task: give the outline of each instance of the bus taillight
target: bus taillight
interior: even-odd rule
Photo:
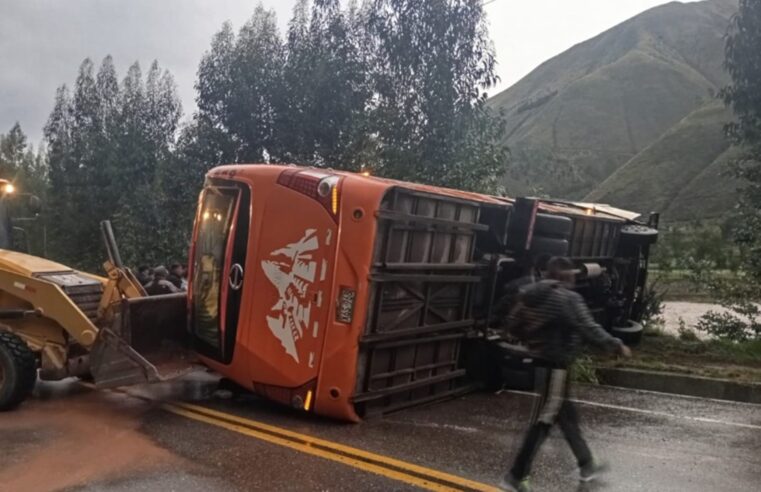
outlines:
[[[318,201],[331,215],[336,222],[340,208],[340,177],[317,170],[307,170],[289,169],[282,172],[278,178],[278,184],[287,187],[312,198]]]

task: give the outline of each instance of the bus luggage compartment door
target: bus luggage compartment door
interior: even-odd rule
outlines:
[[[473,262],[476,233],[488,227],[479,223],[479,206],[474,202],[397,188],[387,192],[378,215],[379,227],[370,279],[370,300],[367,321],[360,343],[357,384],[354,400],[358,414],[365,415],[383,413],[456,395],[470,389],[460,349],[464,338],[475,330],[472,308],[476,285],[483,280],[484,272]]]

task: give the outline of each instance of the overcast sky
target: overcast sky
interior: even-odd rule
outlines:
[[[64,83],[72,86],[79,64],[88,56],[98,65],[104,56],[112,54],[121,78],[130,64],[137,59],[145,70],[153,59],[172,72],[176,78],[186,117],[195,110],[193,84],[198,63],[212,36],[225,20],[231,20],[236,31],[251,14],[257,2],[247,0],[0,0],[0,133],[5,133],[17,120],[35,143],[40,139],[43,126],[52,107],[56,87]],[[498,72],[503,82],[491,94],[511,85],[547,59],[649,8],[667,2],[662,0],[486,0],[486,9],[497,54]],[[284,30],[296,0],[261,0],[264,5],[276,10],[280,26]]]

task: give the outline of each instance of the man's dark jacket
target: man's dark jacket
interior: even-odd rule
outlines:
[[[523,289],[518,302],[508,315],[507,324],[508,331],[526,343],[530,351],[542,359],[559,367],[568,367],[579,354],[582,340],[610,352],[620,352],[623,342],[607,333],[600,325],[595,322],[582,296],[576,292],[566,287],[560,282],[552,280],[543,280]]]

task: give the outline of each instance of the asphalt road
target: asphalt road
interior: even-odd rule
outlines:
[[[215,380],[206,374],[158,387],[130,389],[130,394],[94,391],[74,381],[40,384],[34,398],[12,413],[0,414],[0,491],[103,491],[159,490],[163,491],[308,490],[493,490],[518,447],[534,401],[532,396],[520,393],[476,394],[356,424],[342,424],[289,410],[245,395],[225,400],[214,395]],[[554,432],[537,457],[532,482],[537,491],[609,490],[620,491],[758,491],[761,480],[761,406],[749,405],[599,387],[580,387],[576,393],[586,435],[597,457],[610,462],[611,470],[600,482],[579,488],[574,460],[559,432]]]

